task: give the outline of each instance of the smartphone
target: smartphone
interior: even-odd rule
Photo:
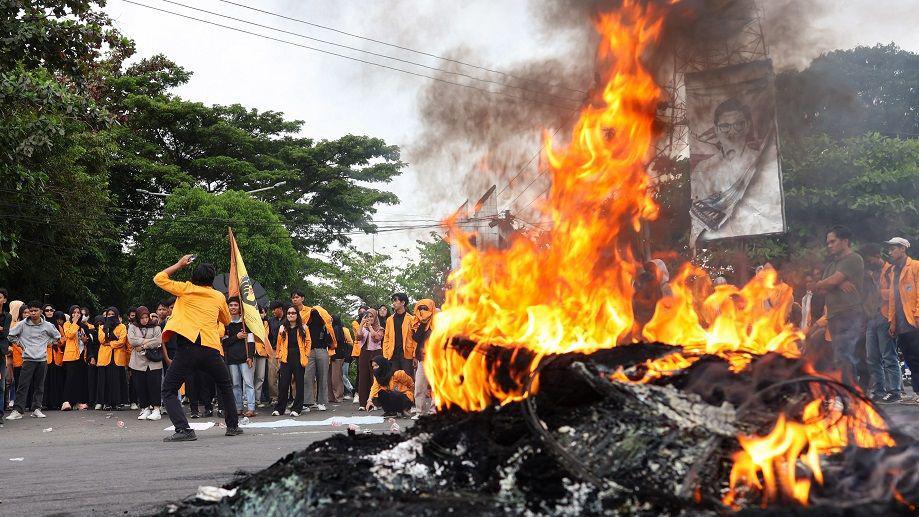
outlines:
[[[198,255],[191,255],[188,260],[189,263],[194,262],[196,260],[197,256]]]

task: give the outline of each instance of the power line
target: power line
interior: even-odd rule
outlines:
[[[540,104],[567,111],[577,111],[572,108],[534,99],[529,99],[504,92],[481,88],[473,85],[456,82],[384,64],[297,43],[286,40],[207,20],[144,4],[130,0],[122,0],[124,2],[175,16],[265,39],[350,60],[435,81],[456,86],[472,89],[493,95],[498,95],[522,102]]]
[[[586,91],[561,85],[553,85],[543,82],[525,78],[497,70],[415,49],[379,40],[308,21],[253,7],[228,0],[218,0],[224,3],[291,21],[326,30],[390,47],[469,67],[515,79],[520,81],[533,83],[551,87],[555,87],[578,93],[586,94]]]
[[[192,6],[171,0],[160,0],[160,1],[188,9],[266,29],[306,39],[341,48],[403,63],[424,68],[446,74],[462,77],[481,82],[520,90],[555,98],[561,100],[581,103],[580,99],[574,99],[540,90],[517,86],[498,81],[478,77],[461,72],[447,70],[388,55],[325,40],[267,25]]]

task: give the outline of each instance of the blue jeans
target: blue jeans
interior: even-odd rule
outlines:
[[[861,306],[835,314],[828,318],[828,326],[831,336],[831,344],[834,354],[834,362],[836,367],[841,373],[843,382],[852,386],[857,386],[857,375],[858,359],[855,352],[859,340],[865,333],[865,315]]]
[[[343,384],[347,393],[353,393],[355,390],[349,378],[350,362],[344,362],[342,368]]]
[[[903,393],[903,381],[898,358],[896,340],[889,333],[890,324],[887,318],[880,314],[876,314],[867,321],[866,342],[866,351],[868,367],[871,375],[870,396],[882,396],[888,392],[896,395]]]
[[[254,382],[254,377],[255,367],[249,367],[246,363],[228,365],[233,382],[233,392],[236,404],[236,411],[243,411],[243,389],[245,389],[245,396],[249,411],[255,411],[256,404]]]

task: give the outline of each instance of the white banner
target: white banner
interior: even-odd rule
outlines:
[[[685,75],[687,116],[690,132],[692,242],[744,236],[779,233],[785,231],[784,206],[776,130],[774,99],[774,78],[771,61],[766,60]]]

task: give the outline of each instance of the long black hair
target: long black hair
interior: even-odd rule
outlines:
[[[302,318],[301,317],[300,312],[295,309],[296,315],[295,327],[290,327],[290,322],[287,318],[287,313],[289,309],[294,306],[293,305],[285,307],[284,312],[285,313],[283,326],[286,332],[292,329],[295,329],[299,338],[304,339],[306,335],[303,326]]]

